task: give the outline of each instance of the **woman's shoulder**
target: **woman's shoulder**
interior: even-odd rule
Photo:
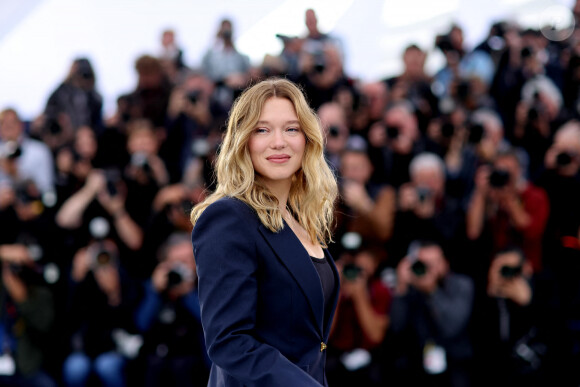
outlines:
[[[215,216],[225,216],[243,219],[247,222],[258,220],[256,213],[248,204],[237,198],[227,196],[217,200],[209,205],[203,212],[200,217]]]

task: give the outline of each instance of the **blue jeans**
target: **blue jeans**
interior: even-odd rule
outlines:
[[[115,352],[106,352],[92,359],[83,353],[79,352],[75,352],[67,357],[63,366],[63,380],[65,385],[73,387],[81,386],[85,386],[92,372],[100,379],[104,386],[109,387],[121,387],[125,386],[125,376],[124,374],[125,360],[121,355]]]

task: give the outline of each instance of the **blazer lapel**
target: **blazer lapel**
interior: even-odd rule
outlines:
[[[260,231],[272,249],[289,271],[301,288],[309,303],[316,321],[319,332],[323,335],[324,301],[320,279],[306,251],[299,240],[286,223],[284,229],[277,233],[272,232],[264,226],[260,224]]]

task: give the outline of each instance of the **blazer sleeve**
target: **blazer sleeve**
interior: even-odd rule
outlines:
[[[274,347],[260,341],[256,334],[256,315],[258,295],[258,261],[255,238],[258,233],[253,233],[238,204],[229,200],[221,200],[207,207],[198,220],[191,235],[197,267],[202,322],[208,354],[211,360],[233,378],[248,386],[321,386],[316,380],[284,356]]]

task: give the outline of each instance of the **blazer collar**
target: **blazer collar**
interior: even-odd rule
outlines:
[[[288,270],[301,288],[308,301],[316,321],[318,329],[323,333],[324,305],[324,298],[320,280],[315,268],[302,244],[287,224],[285,223],[283,229],[277,233],[272,232],[263,225],[260,225],[260,232],[278,257]],[[336,273],[336,268],[332,270]]]

